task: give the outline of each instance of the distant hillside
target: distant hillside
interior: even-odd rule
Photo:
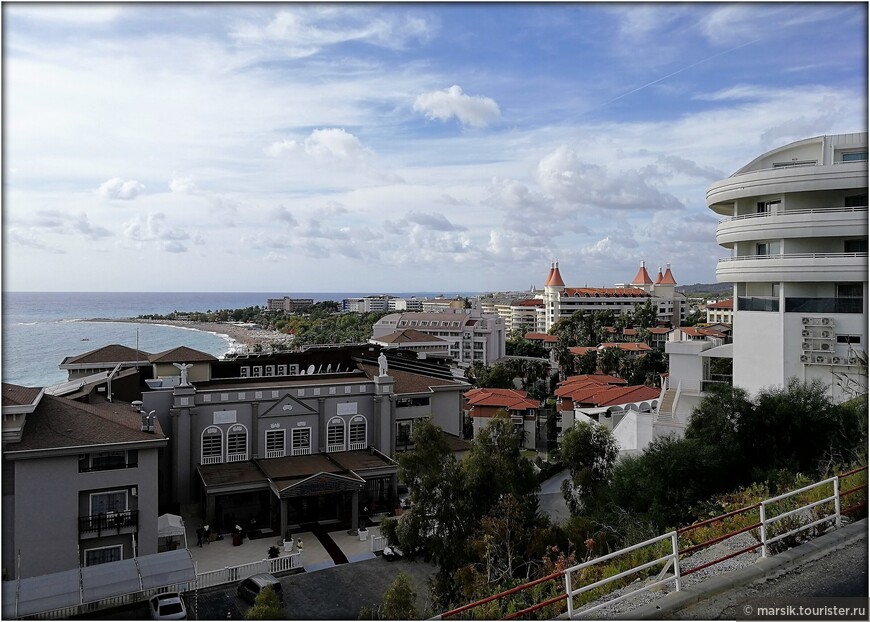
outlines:
[[[677,286],[675,290],[686,294],[707,293],[719,295],[729,295],[732,291],[732,284],[728,283],[714,283],[710,284],[696,283],[698,284]]]

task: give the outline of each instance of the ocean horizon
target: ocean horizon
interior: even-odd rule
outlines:
[[[268,298],[310,298],[317,302],[332,300],[339,302],[345,298],[387,294],[400,297],[477,296],[480,292],[409,292],[401,293],[379,292],[308,292],[286,293],[254,292],[43,292],[3,291],[2,299],[2,381],[29,387],[47,387],[67,381],[67,372],[57,367],[66,357],[79,355],[112,344],[121,344],[151,353],[161,352],[179,346],[186,346],[217,356],[225,355],[233,346],[232,341],[222,335],[185,327],[105,321],[130,319],[145,315],[164,315],[174,312],[203,312],[265,305]]]

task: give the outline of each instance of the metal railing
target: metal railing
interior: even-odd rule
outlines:
[[[200,463],[202,465],[217,464],[223,462],[223,455],[216,455],[214,456],[202,456]]]
[[[109,597],[102,599],[37,613],[26,616],[22,619],[46,620],[51,619],[69,619],[75,616],[82,616],[105,609],[133,604],[146,601],[156,594],[166,592],[185,592],[193,589],[191,582],[183,582]]]
[[[333,444],[327,444],[327,453],[339,452],[343,452],[345,449],[345,443],[337,443]]]
[[[297,552],[290,554],[241,565],[228,567],[196,574],[196,584],[199,589],[235,582],[257,573],[275,573],[293,570],[302,567],[301,553]]]
[[[232,453],[227,455],[227,463],[231,463],[244,461],[248,461],[248,456],[247,452],[243,453]]]
[[[273,458],[279,458],[285,456],[285,451],[283,448],[278,450],[268,450],[266,453],[266,459]]]
[[[107,532],[114,532],[120,534],[123,528],[138,528],[138,510],[126,510],[128,511],[109,512],[86,516],[79,516],[79,534],[94,533],[100,536]]]
[[[682,590],[682,578],[732,558],[760,549],[763,557],[768,556],[770,545],[814,528],[818,534],[822,525],[829,522],[836,528],[842,527],[842,515],[867,507],[867,482],[842,490],[842,480],[868,470],[866,465],[847,472],[715,517],[679,529],[541,578],[446,612],[431,619],[443,619],[455,616],[491,602],[503,599],[546,582],[564,578],[564,589],[562,593],[502,618],[512,619],[567,600],[567,614],[570,619],[622,601],[640,592],[649,590],[673,581],[676,591]],[[670,551],[651,560],[638,563],[613,575],[575,587],[576,577],[584,570],[646,547],[651,547],[670,540]],[[639,588],[588,608],[582,609],[574,604],[575,597],[629,576],[653,568],[657,565],[663,565],[655,580]],[[758,542],[688,569],[681,568],[681,559],[746,532],[753,532]],[[727,531],[708,539],[699,543],[692,543],[687,534],[715,524],[725,522]],[[842,508],[842,499],[863,491],[865,498],[849,507]],[[775,506],[783,503],[792,506],[772,516],[768,515]],[[825,486],[833,486],[831,494],[814,499]],[[819,515],[827,503],[833,506],[832,512]],[[790,518],[793,525],[777,526],[779,522]]]
[[[868,258],[868,252],[855,252],[847,253],[787,253],[764,255],[742,255],[726,257],[717,259],[719,263],[737,261],[764,260],[780,260],[803,259],[838,259],[861,258]]]
[[[367,449],[368,445],[366,441],[361,442],[351,442],[349,445],[349,451],[362,450]]]
[[[789,216],[793,215],[798,216],[816,214],[845,213],[867,211],[869,206],[857,206],[853,207],[810,208],[783,210],[773,212],[753,213],[734,216],[720,219],[719,224],[723,223],[748,219],[770,217]]]

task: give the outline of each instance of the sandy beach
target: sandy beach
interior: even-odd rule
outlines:
[[[232,341],[230,351],[244,351],[257,345],[261,345],[265,349],[274,344],[281,343],[290,344],[291,339],[289,335],[272,330],[266,330],[257,326],[253,327],[235,323],[213,322],[198,322],[160,319],[162,320],[136,319],[119,320],[133,323],[152,324],[174,326],[225,335]]]

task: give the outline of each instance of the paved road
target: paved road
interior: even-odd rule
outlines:
[[[772,598],[868,596],[868,544],[866,539],[860,539],[843,548],[832,551],[823,558],[809,561],[780,575],[757,581],[744,587],[726,592],[676,612],[671,619],[702,620],[736,619],[741,607],[749,601]]]
[[[567,469],[566,469],[542,482],[541,489],[538,493],[539,509],[544,513],[549,516],[552,521],[559,524],[571,516],[561,492],[561,482],[570,476]]]
[[[341,565],[314,572],[294,574],[280,577],[284,594],[286,620],[357,620],[362,606],[375,607],[380,603],[384,592],[400,572],[404,571],[412,578],[417,595],[417,608],[428,618],[428,579],[438,570],[435,565],[419,561],[410,562],[405,560],[389,562],[379,556],[369,560]],[[185,595],[190,619],[210,620],[241,619],[250,606],[236,596],[236,583],[224,586],[200,590],[198,595],[191,593]],[[89,615],[86,619],[119,620],[148,620],[149,616],[147,605],[141,604]]]

